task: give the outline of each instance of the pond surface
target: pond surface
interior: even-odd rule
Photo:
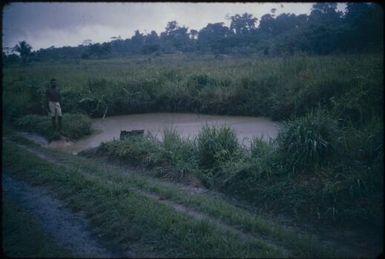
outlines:
[[[193,138],[197,136],[202,127],[206,125],[213,125],[218,126],[225,125],[233,128],[237,135],[239,143],[247,145],[253,137],[261,137],[266,140],[277,137],[280,124],[264,117],[230,116],[206,115],[187,113],[148,113],[146,114],[138,114],[107,117],[104,119],[93,119],[92,127],[95,132],[89,136],[76,142],[55,141],[50,143],[48,147],[64,151],[75,154],[86,149],[96,147],[102,143],[115,139],[119,139],[121,130],[135,130],[144,129],[146,133],[150,133],[160,139],[162,139],[164,129],[173,129],[177,132],[184,138]]]

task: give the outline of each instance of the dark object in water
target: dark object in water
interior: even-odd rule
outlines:
[[[124,130],[120,132],[120,140],[122,140],[126,138],[126,137],[135,136],[142,136],[144,134],[144,130],[136,130],[126,131]]]

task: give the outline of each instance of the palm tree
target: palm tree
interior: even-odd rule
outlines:
[[[32,47],[25,41],[20,41],[13,49],[13,50],[19,53],[22,60],[22,63],[25,64],[27,62],[28,58],[31,54]]]

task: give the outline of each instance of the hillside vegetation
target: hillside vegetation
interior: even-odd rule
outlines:
[[[33,63],[26,67],[12,66],[5,67],[4,86],[4,103],[3,118],[11,122],[15,121],[18,128],[47,134],[48,118],[44,116],[43,104],[48,74],[58,79],[63,97],[63,110],[67,113],[81,113],[91,116],[97,116],[160,111],[267,116],[284,122],[278,138],[269,144],[255,139],[251,147],[240,147],[231,129],[204,129],[196,140],[184,140],[172,132],[166,132],[165,142],[161,143],[150,137],[107,143],[99,149],[100,153],[129,162],[156,168],[160,175],[166,175],[175,180],[193,176],[198,178],[207,186],[253,203],[297,215],[310,215],[313,219],[331,222],[381,224],[383,200],[383,67],[381,55],[361,55],[317,56],[299,56],[275,58],[225,58],[220,60],[211,56],[192,57],[184,55],[168,55],[150,59],[143,57],[94,61]],[[69,130],[75,137],[89,133],[89,124],[73,123],[75,129]],[[22,116],[30,113],[38,114],[33,116]]]
[[[269,13],[256,17],[249,13],[237,14],[224,18],[229,20],[229,27],[223,22],[210,23],[199,30],[181,25],[175,20],[167,23],[163,32],[158,33],[154,31],[146,33],[136,30],[131,38],[111,37],[111,42],[93,43],[90,39],[77,46],[52,47],[32,51],[32,47],[24,40],[14,47],[14,52],[20,53],[20,57],[14,53],[6,55],[3,51],[3,63],[26,63],[30,61],[65,60],[75,59],[80,60],[123,57],[135,55],[151,55],[156,56],[169,53],[178,53],[226,55],[241,55],[246,56],[253,54],[268,57],[272,57],[302,53],[309,55],[321,55],[375,52],[383,49],[383,9],[379,3],[346,3],[345,9],[341,11],[342,2],[337,9],[337,3],[326,2],[313,4],[309,14],[278,13],[276,8],[271,9]]]
[[[345,12],[337,11],[337,3],[315,3],[308,15],[282,14],[275,16],[276,8],[258,19],[247,13],[231,16],[229,26],[219,23],[210,24],[198,31],[181,26],[172,20],[160,35],[153,31],[146,35],[138,31],[129,39],[114,38],[111,42],[82,44],[76,47],[49,48],[36,51],[25,41],[19,42],[10,54],[3,53],[3,169],[7,169],[7,177],[49,190],[74,211],[81,211],[91,224],[93,233],[114,247],[126,250],[134,249],[139,256],[190,257],[287,257],[376,256],[382,248],[384,201],[384,121],[383,9],[376,3],[347,3]],[[256,138],[247,145],[239,143],[233,128],[204,126],[195,138],[186,139],[167,128],[161,141],[150,134],[111,141],[75,156],[48,149],[30,142],[19,135],[18,131],[27,131],[39,134],[50,140],[78,140],[92,133],[92,118],[150,112],[182,112],[223,115],[264,116],[280,122],[280,130],[276,139],[268,141]],[[27,250],[36,255],[51,253],[55,248],[39,227],[27,229],[20,227],[6,241],[8,251]],[[62,95],[63,129],[60,133],[53,129],[47,111],[45,94],[51,78],[55,78]],[[6,234],[25,217],[23,210],[13,221],[9,216],[19,208],[5,200]],[[38,233],[40,252],[19,237],[24,233]],[[286,228],[287,221],[299,228]],[[278,224],[275,218],[284,218]]]
[[[4,66],[3,91],[4,106],[8,108],[3,111],[4,119],[10,120],[21,115],[31,113],[44,114],[45,90],[48,86],[47,75],[57,78],[63,97],[63,109],[68,113],[82,112],[92,116],[112,115],[154,111],[189,112],[266,116],[280,120],[302,115],[314,108],[321,106],[326,108],[345,121],[350,121],[356,124],[380,116],[382,112],[382,76],[383,70],[382,57],[379,52],[377,55],[303,56],[272,58],[251,57],[247,58],[229,58],[219,59],[208,56],[193,57],[184,55],[168,55],[150,59],[144,56],[134,58],[76,62],[53,62],[33,63],[26,67],[14,66]]]

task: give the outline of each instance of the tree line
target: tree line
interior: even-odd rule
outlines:
[[[158,55],[164,53],[192,53],[221,55],[226,54],[230,55],[257,54],[267,56],[275,56],[290,55],[298,53],[303,53],[311,55],[322,55],[338,53],[383,51],[383,11],[381,5],[374,3],[348,3],[345,12],[337,11],[337,3],[317,3],[312,6],[310,14],[302,14],[298,15],[285,13],[276,16],[276,9],[271,9],[270,13],[264,15],[259,19],[248,13],[234,15],[230,17],[230,26],[226,26],[223,22],[209,23],[199,31],[179,25],[177,21],[169,21],[163,32],[159,34],[154,31],[144,34],[137,30],[131,38],[125,39],[114,36],[110,42],[98,43],[93,44],[89,41],[76,47],[63,47],[57,48],[53,47],[32,51],[30,45],[23,40],[12,49],[20,55],[6,55],[3,51],[3,60],[10,62],[34,60],[41,60],[74,58],[91,59],[117,57],[142,54]]]

